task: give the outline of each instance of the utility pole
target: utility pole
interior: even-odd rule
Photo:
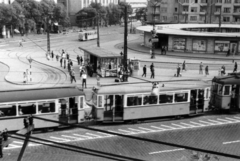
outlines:
[[[48,14],[47,21],[47,51],[49,55],[50,53],[50,39],[49,26],[49,16]]]
[[[128,71],[127,56],[127,44],[128,28],[128,17],[127,6],[125,6],[125,12],[124,25],[125,23],[124,30],[124,50],[123,61],[124,69],[123,82],[127,82],[128,80]]]
[[[99,29],[99,14],[97,10],[97,46],[100,47],[100,42]]]

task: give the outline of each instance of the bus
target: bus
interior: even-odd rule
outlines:
[[[97,30],[91,30],[87,31],[85,29],[84,31],[80,31],[79,34],[79,41],[85,41],[90,40],[97,39]]]

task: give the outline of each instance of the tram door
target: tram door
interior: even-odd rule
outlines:
[[[69,115],[68,120],[69,118],[68,122],[71,123],[77,123],[78,121],[78,101],[77,97],[70,97],[69,100]]]
[[[123,121],[123,96],[121,95],[105,95],[105,96],[104,100],[105,98],[104,113],[104,121],[107,122],[112,122]]]
[[[68,123],[77,123],[78,119],[78,113],[77,104],[78,106],[77,99],[74,97],[69,97],[71,98],[61,99],[59,101],[60,105],[59,118],[60,121]]]
[[[196,90],[191,90],[190,103],[190,114],[194,114],[201,113],[204,111],[204,89],[194,89]]]

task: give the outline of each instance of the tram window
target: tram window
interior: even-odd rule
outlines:
[[[175,102],[187,102],[188,100],[188,93],[175,93]]]
[[[102,96],[98,96],[98,107],[102,107]]]
[[[24,104],[18,104],[19,114],[19,115],[32,114],[36,114],[36,104],[34,103],[28,103]]]
[[[167,103],[173,103],[173,95],[171,94],[160,94],[159,97],[159,102],[160,104]]]
[[[55,112],[55,102],[39,102],[38,104],[38,108],[39,112],[37,113],[50,113]]]
[[[143,105],[148,105],[149,103],[149,96],[148,95],[146,96],[147,95],[143,96]]]
[[[5,105],[0,105],[0,117],[11,116],[16,116],[16,105],[14,104],[9,104],[7,105],[3,104]]]
[[[127,99],[127,106],[138,106],[142,104],[142,96],[135,95],[133,96],[128,96]]]
[[[158,102],[157,98],[158,100],[157,96],[149,96],[149,104],[157,104],[158,103],[157,100]]]
[[[104,103],[105,109],[106,111],[111,110],[113,106],[113,95],[105,95],[105,105]]]
[[[224,86],[224,95],[230,95],[230,86]]]

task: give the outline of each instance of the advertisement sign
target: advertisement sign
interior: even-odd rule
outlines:
[[[206,51],[206,40],[193,40],[193,50],[198,51]]]
[[[185,48],[186,43],[186,39],[182,38],[174,38],[173,43],[173,49],[180,50],[184,50]]]
[[[227,41],[215,41],[215,51],[223,52],[227,52],[229,48],[229,43],[231,42]]]

